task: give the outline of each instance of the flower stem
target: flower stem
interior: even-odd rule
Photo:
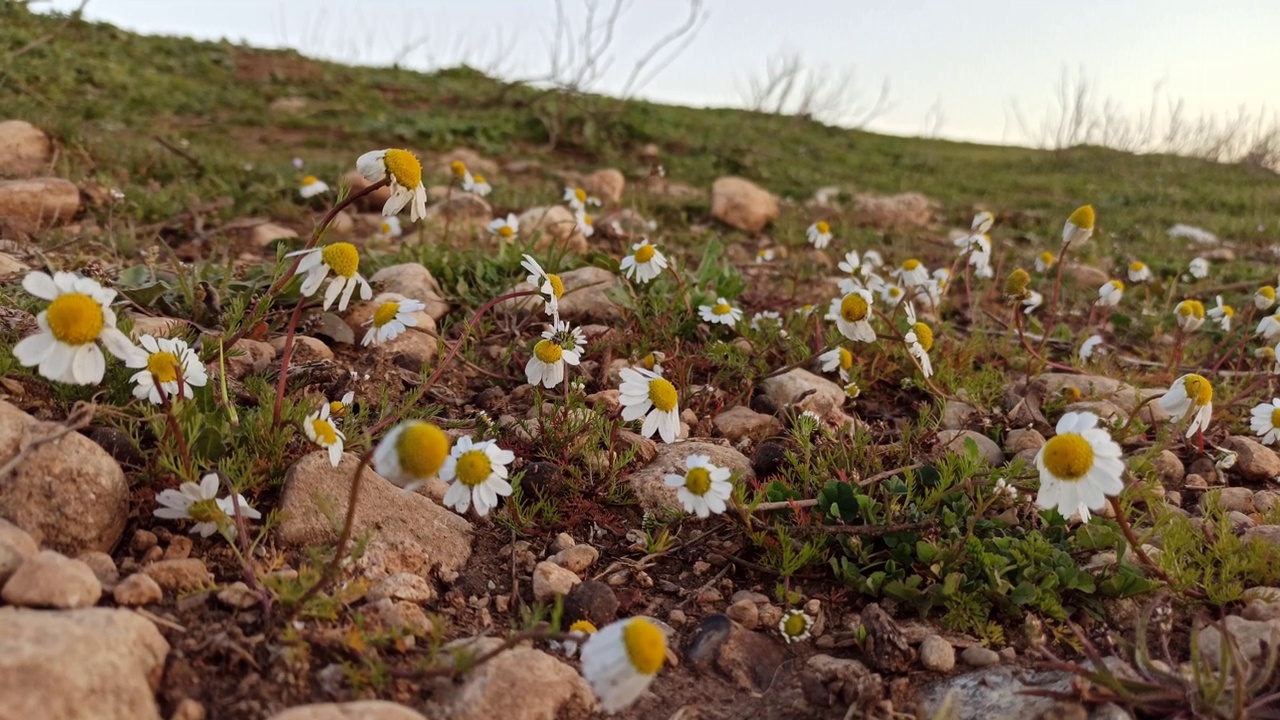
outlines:
[[[183,433],[175,415],[172,402],[160,382],[156,382],[155,388],[161,399],[162,408],[169,429],[172,434],[177,445],[187,480],[195,481],[191,456]]]
[[[287,379],[287,374],[292,354],[296,329],[302,307],[305,303],[305,298],[301,298],[295,306],[288,325],[284,348],[283,347],[276,397],[273,412],[273,426],[279,426],[281,416],[283,399],[286,391]]]

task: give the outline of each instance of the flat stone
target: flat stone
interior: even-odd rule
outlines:
[[[734,483],[748,482],[755,477],[750,460],[743,454],[731,448],[702,441],[687,441],[669,445],[663,444],[659,446],[655,459],[646,466],[632,473],[628,479],[634,493],[644,510],[683,512],[683,506],[679,501],[675,489],[665,486],[665,475],[670,474],[682,475],[687,471],[686,458],[692,455],[705,455],[710,457],[710,462],[718,466],[727,467],[734,474],[731,479]]]
[[[268,720],[427,720],[426,716],[409,708],[391,702],[379,700],[364,700],[342,703],[321,703],[296,706],[272,715]]]
[[[567,595],[573,587],[581,582],[581,578],[577,574],[550,561],[541,561],[535,567],[532,577],[532,585],[534,596],[536,602],[552,602],[556,597]]]
[[[596,707],[595,697],[589,685],[573,667],[542,651],[526,647],[518,647],[505,651],[469,672],[459,682],[432,694],[426,714],[435,720],[553,720],[560,718],[587,718]],[[643,708],[643,699],[637,707]]]
[[[1253,439],[1242,436],[1229,436],[1224,444],[1227,449],[1237,453],[1237,461],[1233,470],[1249,480],[1258,481],[1271,481],[1280,476],[1280,457],[1272,450]]]
[[[1280,621],[1255,621],[1232,615],[1224,618],[1223,623],[1227,631],[1234,638],[1235,648],[1247,662],[1254,663],[1261,661],[1264,657],[1264,647],[1276,648],[1280,641]],[[1200,629],[1197,636],[1200,657],[1206,661],[1210,667],[1217,668],[1221,659],[1223,635],[1217,624],[1212,624]]]
[[[776,376],[764,379],[760,386],[762,392],[781,407],[791,406],[797,411],[809,410],[823,418],[829,418],[839,412],[845,401],[846,397],[844,390],[841,386],[827,379],[803,369],[797,368]]]
[[[371,627],[387,630],[393,630],[421,635],[428,635],[433,631],[434,625],[419,605],[406,601],[397,601],[386,597],[360,606],[359,612]]]
[[[260,596],[243,581],[237,581],[218,591],[215,597],[222,604],[235,609],[248,609],[260,603]]]
[[[579,324],[596,322],[610,324],[622,318],[622,311],[609,294],[624,285],[620,277],[602,268],[589,266],[558,273],[566,290],[557,303],[561,319]],[[540,295],[506,300],[500,303],[496,309],[502,312],[520,314],[529,313],[544,317],[544,300]],[[534,287],[526,282],[521,282],[507,292],[533,291]],[[551,268],[544,268],[549,272],[556,272]]]
[[[250,374],[260,373],[264,371],[274,363],[277,357],[276,350],[270,343],[244,338],[237,341],[225,355],[225,363],[228,375],[237,379],[241,379]]]
[[[882,195],[874,193],[858,193],[854,195],[851,215],[856,218],[859,225],[869,226],[885,230],[921,229],[929,227],[933,223],[937,208],[937,203],[921,193],[915,192],[908,192],[890,195]]]
[[[112,596],[117,605],[126,606],[143,606],[160,602],[163,598],[163,591],[157,582],[146,574],[136,573],[127,577],[116,585],[112,591]]]
[[[946,678],[919,690],[921,717],[932,718],[941,716],[964,720],[1025,720],[1035,718],[1055,707],[1056,701],[1050,698],[1023,695],[1021,691],[1033,689],[1067,692],[1071,689],[1072,676],[1061,672],[1038,672],[998,665]]]
[[[977,446],[979,459],[992,466],[998,466],[1004,464],[1004,454],[997,443],[986,436],[973,430],[942,430],[937,433],[936,447],[945,453],[956,453],[963,454],[966,450],[966,440],[972,440]]]
[[[321,361],[330,361],[334,359],[334,352],[325,342],[317,338],[304,335],[295,335],[291,352],[291,364]],[[277,354],[282,356],[288,337],[282,336],[271,340],[270,344]]]
[[[129,317],[133,324],[130,335],[135,342],[143,335],[149,335],[159,338],[165,338],[172,337],[179,332],[186,326],[185,322],[175,318],[159,316],[131,315]]]
[[[716,433],[734,443],[747,438],[756,442],[783,431],[782,423],[774,416],[757,412],[745,406],[738,405],[721,412],[715,416],[713,423]]]
[[[367,600],[374,601],[385,598],[394,601],[406,601],[414,603],[425,603],[434,599],[436,595],[435,590],[427,580],[412,573],[403,572],[387,576],[374,585],[365,596]]]
[[[1238,512],[1246,514],[1256,512],[1253,502],[1253,491],[1246,488],[1234,487],[1229,487],[1204,493],[1200,499],[1200,506],[1203,511],[1215,504],[1226,512]]]
[[[1038,451],[1047,441],[1039,431],[1032,428],[1009,429],[1005,435],[1004,448],[1005,452],[1014,455],[1026,450]]]
[[[160,560],[145,567],[142,571],[153,579],[163,590],[173,593],[183,593],[212,586],[215,580],[202,560],[197,558]]]
[[[560,205],[532,207],[518,216],[519,236],[522,240],[534,239],[534,247],[538,250],[556,250],[562,252],[566,251],[581,255],[588,252],[589,246],[586,238],[578,228],[576,217],[568,208]]]
[[[80,193],[76,185],[62,178],[42,177],[11,180],[0,180],[0,217],[22,220],[41,227],[50,227],[67,224],[80,209]]]
[[[1027,391],[1047,400],[1066,398],[1072,402],[1095,400],[1109,400],[1126,413],[1131,412],[1136,408],[1138,400],[1137,390],[1131,386],[1109,377],[1070,374],[1066,373],[1044,373],[1028,384]]]
[[[46,133],[28,122],[21,120],[5,120],[0,123],[0,176],[15,177],[26,177],[46,172],[53,158],[53,143]]]
[[[751,233],[759,233],[773,220],[777,218],[779,211],[778,200],[773,194],[750,181],[739,177],[721,177],[713,183],[711,191],[711,215],[717,220],[737,229]]]
[[[369,278],[370,282],[381,288],[385,293],[395,293],[407,298],[421,301],[426,305],[425,312],[437,321],[449,311],[450,305],[443,297],[439,284],[426,267],[419,263],[402,263],[381,268]]]
[[[250,232],[250,240],[253,245],[260,250],[265,251],[273,247],[278,241],[295,239],[299,237],[298,232],[289,227],[269,222],[264,222],[253,227]]]
[[[593,546],[586,544],[576,544],[561,551],[550,557],[549,561],[566,569],[576,574],[581,574],[591,567],[599,557],[599,551]]]
[[[961,660],[968,665],[979,668],[994,665],[1000,662],[1000,656],[996,651],[983,647],[975,645],[964,649],[961,653]]]
[[[785,658],[781,642],[761,632],[747,630],[724,615],[710,615],[701,622],[685,645],[685,656],[693,666],[704,672],[716,674],[745,691],[762,692],[769,687],[778,668]]]
[[[6,277],[14,275],[24,274],[30,271],[30,266],[11,255],[6,253],[0,253],[0,277]]]
[[[11,575],[0,592],[0,597],[7,603],[22,607],[36,607],[70,609],[92,607],[102,595],[102,586],[88,565],[51,550],[44,550],[30,557]]]

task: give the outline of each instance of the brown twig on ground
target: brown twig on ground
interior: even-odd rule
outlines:
[[[156,135],[152,138],[163,147],[188,162],[199,175],[203,175],[205,171],[203,163],[197,158],[160,135]]]
[[[90,402],[76,402],[62,426],[46,435],[31,439],[26,445],[21,447],[17,453],[0,467],[0,480],[4,480],[9,474],[16,470],[23,461],[41,445],[55,441],[68,434],[87,427],[92,420],[97,410],[97,404]]]

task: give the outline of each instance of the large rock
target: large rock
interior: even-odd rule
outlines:
[[[433,696],[428,716],[445,720],[556,720],[560,718],[586,718],[597,705],[590,687],[578,672],[565,663],[542,651],[526,647],[517,647],[502,653],[466,674],[460,683]]]
[[[403,263],[382,268],[369,278],[372,283],[379,286],[382,291],[390,293],[397,293],[405,297],[423,302],[426,306],[425,312],[437,321],[449,311],[449,304],[443,298],[439,284],[426,267],[419,263]]]
[[[1104,270],[1075,262],[1067,262],[1062,269],[1064,277],[1069,278],[1077,284],[1086,288],[1091,288],[1095,291],[1110,280],[1110,276]]]
[[[109,552],[121,538],[128,516],[128,486],[119,464],[97,444],[77,433],[69,433],[53,441],[29,447],[24,458],[0,484],[0,516],[26,531],[40,545],[73,557],[90,550]],[[40,422],[11,404],[0,400],[0,466],[14,458],[21,448],[62,428],[61,424]]]
[[[1271,449],[1251,438],[1240,436],[1230,436],[1225,443],[1226,448],[1237,453],[1237,461],[1234,469],[1248,480],[1270,482],[1280,478],[1280,457]]]
[[[758,442],[770,436],[780,433],[783,429],[780,421],[773,416],[757,412],[745,406],[738,405],[720,413],[713,419],[713,424],[718,434],[735,443],[745,438]]]
[[[836,383],[806,370],[797,368],[776,376],[767,378],[759,385],[765,395],[782,407],[794,404],[794,408],[798,411],[809,410],[824,418],[828,418],[839,412],[846,398],[845,390]]]
[[[558,274],[565,288],[564,295],[559,299],[558,307],[561,318],[567,321],[582,324],[593,322],[607,323],[620,319],[622,315],[620,308],[608,294],[623,285],[619,277],[602,268],[588,266]],[[503,301],[498,306],[499,310],[509,312],[532,312],[542,315],[544,302],[541,295]],[[526,282],[521,282],[507,292],[523,292],[536,289]]]
[[[388,543],[402,541],[414,543],[431,559],[438,572],[457,573],[463,568],[471,553],[470,525],[467,520],[418,494],[405,492],[377,474],[370,468],[365,468],[354,518],[353,538],[369,534],[373,539]],[[360,460],[354,455],[345,453],[337,469],[330,466],[327,452],[317,451],[302,457],[287,471],[280,507],[282,519],[276,531],[277,539],[286,546],[304,548],[334,545],[347,511],[350,484]]]
[[[519,236],[525,239],[536,238],[535,247],[540,250],[551,248],[558,250],[566,250],[579,254],[585,254],[589,248],[586,237],[579,231],[574,214],[566,207],[559,205],[530,208],[518,216]]]
[[[1118,380],[1103,376],[1080,375],[1065,373],[1045,373],[1029,383],[1026,392],[1048,400],[1065,398],[1072,402],[1096,400],[1108,400],[1127,413],[1133,412],[1139,401],[1139,395],[1137,389]],[[1050,424],[1056,424],[1056,417]]]
[[[1050,698],[1023,695],[1021,691],[1033,689],[1066,692],[1070,688],[1071,676],[1061,672],[1029,672],[1001,665],[954,676],[925,687],[919,691],[921,717],[933,718],[941,715],[959,720],[1023,720],[1040,717],[1042,713],[1055,707],[1056,701]]]
[[[101,583],[87,564],[50,550],[44,550],[29,558],[17,569],[3,586],[0,596],[7,603],[18,606],[69,609],[91,607],[100,599],[102,592]]]
[[[52,158],[53,148],[51,140],[43,131],[27,122],[20,120],[7,120],[0,123],[0,176],[13,177],[26,177],[39,174],[47,168]]]
[[[391,702],[379,700],[366,700],[343,703],[320,703],[293,707],[271,716],[270,720],[426,720],[425,716],[409,708]]]
[[[29,533],[6,520],[0,518],[0,588],[25,561],[39,552],[39,547]]]
[[[264,251],[274,247],[277,241],[295,239],[299,237],[298,232],[292,228],[271,222],[263,222],[252,227],[250,231],[250,242],[258,249]]]
[[[170,646],[150,621],[130,611],[98,608],[54,612],[0,608],[0,707],[0,720],[149,720],[161,718],[154,699]]]
[[[76,185],[62,178],[28,178],[30,179],[0,180],[0,218],[19,219],[42,227],[50,227],[69,222],[80,208],[80,194]]]
[[[412,314],[419,321],[417,326],[406,328],[405,332],[386,342],[371,346],[375,352],[392,358],[397,365],[418,372],[435,358],[439,349],[437,330],[433,317],[424,310]],[[387,302],[413,299],[398,293],[385,292],[376,296],[370,301],[353,304],[348,311],[345,320],[353,332],[356,344],[360,344],[371,327],[370,322],[378,307]]]
[[[774,195],[748,180],[737,177],[722,177],[713,182],[711,214],[714,218],[728,225],[747,232],[756,233],[760,232],[773,220],[777,218],[779,211],[778,201]]]
[[[1004,454],[999,445],[985,435],[971,430],[940,430],[937,434],[937,446],[941,452],[948,454],[962,454],[966,452],[966,440],[972,440],[978,449],[978,458],[992,466],[1002,465],[1004,461]]]
[[[625,187],[625,177],[621,171],[611,168],[607,168],[593,172],[582,180],[582,186],[588,193],[597,197],[606,203],[617,203],[621,200]]]
[[[1266,648],[1276,648],[1280,643],[1280,620],[1261,621],[1247,620],[1241,617],[1232,615],[1224,618],[1222,624],[1232,639],[1234,651],[1245,660],[1246,665],[1261,662],[1266,656]],[[1211,624],[1200,629],[1197,636],[1199,656],[1205,660],[1210,667],[1217,668],[1221,660],[1223,648],[1223,633],[1218,624]]]
[[[687,441],[674,444],[660,444],[655,460],[629,476],[629,482],[643,509],[652,511],[663,510],[683,512],[683,505],[679,502],[675,489],[667,487],[664,481],[667,474],[684,475],[687,469],[685,459],[691,455],[707,455],[713,464],[730,469],[734,474],[732,480],[735,484],[752,480],[755,476],[749,458],[732,448],[705,442]]]
[[[932,224],[936,208],[936,203],[923,194],[914,192],[892,195],[879,195],[871,193],[861,193],[854,196],[852,216],[856,218],[858,223],[881,229],[906,229],[927,227]]]

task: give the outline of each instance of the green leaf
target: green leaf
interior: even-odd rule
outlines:
[[[1026,605],[1032,602],[1035,598],[1037,594],[1037,588],[1028,581],[1021,581],[1013,590],[1009,597],[1010,601],[1017,605]]]

